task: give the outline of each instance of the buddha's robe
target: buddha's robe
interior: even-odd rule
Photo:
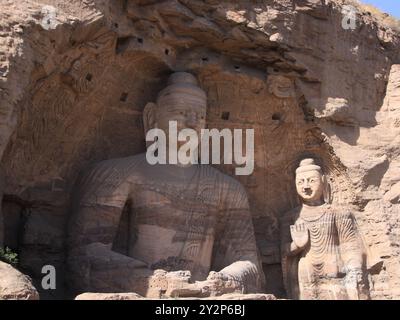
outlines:
[[[190,270],[193,280],[205,280],[210,271],[223,271],[244,284],[247,292],[259,291],[262,280],[262,273],[258,257],[254,232],[246,192],[240,183],[210,166],[198,165],[183,167],[172,165],[149,165],[145,158],[145,154],[100,162],[88,170],[78,183],[72,211],[69,233],[69,261],[77,283],[80,276],[85,284],[81,290],[98,290],[131,291],[129,277],[134,277],[135,270],[129,268],[141,263],[149,270],[162,269],[169,271]],[[127,256],[112,251],[107,261],[100,261],[105,251],[104,247],[111,248],[116,238],[122,210],[129,206],[129,232]],[[104,279],[96,279],[96,286],[90,279],[85,282],[83,278],[90,278],[97,271],[104,275]],[[115,284],[116,268],[120,268],[125,279]],[[112,276],[104,270],[114,268]]]

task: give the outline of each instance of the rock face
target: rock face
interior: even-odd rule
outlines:
[[[83,293],[74,298],[77,300],[141,300],[146,299],[135,293]],[[274,296],[270,294],[226,294],[218,297],[206,298],[205,300],[209,299],[216,300],[277,300]],[[189,300],[197,300],[199,299],[193,298]]]
[[[7,264],[0,261],[0,300],[38,300],[39,296],[38,292],[32,284],[30,278],[24,275],[11,266]]]
[[[135,293],[114,293],[116,294],[108,293],[84,293],[79,295],[74,299],[77,300],[140,300],[144,298]]]
[[[0,217],[0,237],[2,218],[4,244],[19,252],[21,266],[36,280],[40,280],[42,265],[55,265],[57,272],[57,289],[40,292],[43,298],[69,298],[68,283],[64,282],[66,254],[66,226],[71,214],[70,199],[79,173],[88,165],[103,160],[135,155],[144,152],[143,110],[148,101],[153,101],[173,71],[186,71],[195,75],[208,98],[207,121],[209,128],[253,128],[255,132],[255,170],[251,176],[234,176],[234,165],[216,165],[218,169],[238,180],[246,189],[266,281],[264,292],[287,298],[283,283],[280,247],[280,217],[299,205],[293,173],[300,160],[306,157],[318,159],[330,184],[334,204],[354,208],[353,213],[370,260],[382,261],[367,273],[368,288],[372,299],[400,299],[400,293],[400,81],[400,38],[398,33],[382,24],[356,4],[356,29],[343,29],[342,6],[350,1],[331,0],[205,1],[171,0],[160,2],[148,0],[79,0],[67,1],[23,0],[19,1],[1,0],[0,5],[0,158],[0,192],[3,196]]]

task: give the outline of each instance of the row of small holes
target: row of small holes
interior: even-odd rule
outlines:
[[[230,116],[230,112],[222,112],[221,115],[221,119],[224,120],[229,120]],[[281,114],[277,113],[274,113],[272,116],[272,120],[279,121],[281,120]],[[126,102],[128,97],[128,93],[124,92],[121,94],[120,101],[125,102]]]
[[[221,119],[224,120],[229,120],[230,114],[230,112],[222,112],[221,115]],[[277,113],[274,113],[272,116],[272,120],[275,120],[280,121],[281,119],[281,114]]]
[[[208,62],[209,61],[208,57],[204,57],[200,59],[204,62]],[[240,71],[240,66],[235,65],[234,68],[236,71]]]

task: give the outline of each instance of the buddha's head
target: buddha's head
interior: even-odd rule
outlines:
[[[298,168],[296,170],[296,188],[297,192],[302,199],[304,203],[309,204],[321,204],[328,201],[328,185],[324,175],[323,175],[321,167],[315,164],[314,159],[307,158],[301,161]]]
[[[169,78],[167,87],[162,90],[158,95],[156,103],[149,103],[144,110],[144,123],[146,132],[151,129],[156,128],[163,130],[168,138],[169,121],[177,121],[177,128],[178,132],[183,129],[189,128],[195,130],[200,137],[201,129],[205,128],[206,121],[205,120],[206,116],[207,98],[205,93],[198,85],[197,79],[191,73],[181,72],[177,72],[172,74]]]

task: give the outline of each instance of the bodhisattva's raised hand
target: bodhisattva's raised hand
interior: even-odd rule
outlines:
[[[295,245],[299,248],[303,248],[308,244],[309,238],[309,232],[305,224],[301,223],[299,224],[291,225],[290,227],[290,231],[292,239]]]

